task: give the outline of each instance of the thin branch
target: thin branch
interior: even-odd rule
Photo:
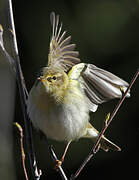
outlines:
[[[54,162],[58,162],[56,161],[58,160],[56,155],[52,147],[52,145],[49,146],[49,151],[51,155],[51,159],[52,158]],[[62,179],[64,180],[68,180],[61,166],[59,166],[58,169],[59,174],[60,174]]]
[[[115,108],[111,114],[110,116],[109,112],[105,119],[105,123],[104,127],[100,133],[96,142],[92,148],[89,154],[79,168],[75,173],[74,175],[73,176],[72,174],[70,179],[72,179],[72,180],[77,178],[83,169],[93,156],[98,152],[99,148],[98,148],[102,137],[112,121],[118,111],[126,97],[127,93],[128,93],[135,82],[139,74],[139,69],[138,69],[130,83],[127,89],[123,95],[122,97],[117,104]]]
[[[54,151],[53,146],[48,143],[48,139],[47,139],[46,135],[42,134],[46,142],[46,144],[48,148],[49,153],[51,157],[51,158],[54,162],[55,164],[58,160],[57,157]],[[64,171],[62,167],[60,166],[62,165],[59,165],[56,170],[58,171],[60,175],[63,180],[68,180]]]
[[[27,151],[29,156],[30,162],[30,166],[32,171],[33,177],[34,180],[38,180],[40,179],[40,175],[37,167],[35,153],[34,154],[34,149],[32,139],[32,134],[31,123],[28,117],[26,106],[27,94],[27,92],[23,76],[20,64],[20,61],[18,51],[16,36],[15,29],[13,14],[12,1],[13,0],[8,0],[9,5],[10,21],[11,25],[11,29],[13,36],[13,41],[15,56],[15,64],[16,72],[17,82],[18,84],[20,97],[21,103],[24,119],[25,129],[26,135]]]
[[[11,30],[13,34],[13,42],[15,54],[18,56],[18,49],[16,37],[15,27],[13,13],[12,0],[8,0],[9,6],[10,20],[11,26]]]
[[[28,180],[28,177],[25,165],[25,156],[23,142],[23,130],[20,124],[16,122],[17,123],[14,123],[16,127],[17,127],[20,133],[20,145],[22,160],[22,164],[25,176],[26,180]]]

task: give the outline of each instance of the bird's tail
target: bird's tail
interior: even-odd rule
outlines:
[[[100,142],[100,148],[107,152],[107,151],[111,150],[116,151],[121,151],[120,147],[119,147],[115,144],[109,140],[104,136],[102,136],[102,138]],[[93,140],[93,142],[96,142],[99,132],[89,123],[87,133],[84,137],[85,137],[89,138]]]
[[[103,136],[100,142],[100,145],[101,149],[102,149],[107,152],[107,151],[112,150],[117,151],[121,151],[120,147],[119,147],[115,144],[109,140],[105,137]]]

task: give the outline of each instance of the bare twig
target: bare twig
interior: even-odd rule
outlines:
[[[40,179],[40,175],[37,167],[35,154],[34,151],[32,139],[32,134],[31,123],[28,117],[27,110],[26,111],[26,106],[27,92],[23,76],[20,64],[20,61],[18,51],[16,36],[15,29],[13,14],[12,1],[13,0],[8,0],[9,5],[10,21],[11,25],[11,29],[13,36],[13,41],[15,56],[15,63],[16,73],[17,81],[19,89],[20,97],[22,108],[24,118],[25,130],[26,134],[25,138],[26,136],[27,149],[28,147],[27,151],[29,156],[31,169],[32,170],[33,178],[33,179],[38,180]]]
[[[125,99],[125,98],[127,94],[130,90],[137,78],[139,74],[139,69],[138,69],[130,83],[127,89],[123,95],[122,97],[117,104],[115,108],[111,114],[111,116],[109,112],[105,119],[105,123],[104,127],[100,133],[96,142],[92,148],[89,154],[79,168],[75,173],[73,176],[72,174],[70,179],[72,179],[72,180],[77,178],[85,166],[90,160],[98,151],[99,149],[98,147],[100,143],[102,137],[110,124],[115,116],[120,107]]]
[[[24,172],[26,180],[28,180],[28,177],[25,165],[25,156],[23,142],[23,130],[20,124],[16,122],[15,124],[14,122],[15,125],[18,129],[20,133],[20,146],[21,150],[22,162]]]
[[[34,173],[35,176],[34,176],[36,180],[40,180],[39,179],[39,178],[37,179],[37,168],[35,155],[32,142],[32,136],[30,120],[28,119],[27,112],[25,116],[26,106],[26,100],[28,95],[25,84],[24,84],[22,72],[20,66],[20,64],[18,64],[19,60],[17,61],[10,56],[6,50],[4,46],[3,39],[3,30],[1,25],[0,28],[0,46],[3,53],[8,61],[8,62],[12,67],[14,69],[12,69],[16,74],[16,78],[18,82],[19,90],[20,88],[20,93],[22,108],[24,116],[25,123],[26,135],[26,141],[28,149],[29,150],[28,153],[30,161],[31,168]],[[22,81],[20,80],[21,78],[22,80]],[[19,70],[20,67],[20,72]],[[39,174],[38,177],[40,176]]]
[[[52,145],[49,146],[49,151],[51,155],[51,156],[55,163],[57,160],[58,160],[56,155],[53,149]],[[60,174],[62,179],[64,180],[68,180],[61,166],[59,166],[58,169],[59,174]]]

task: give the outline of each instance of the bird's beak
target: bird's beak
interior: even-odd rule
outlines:
[[[39,81],[44,82],[46,81],[44,77],[42,76],[41,76],[37,78]]]

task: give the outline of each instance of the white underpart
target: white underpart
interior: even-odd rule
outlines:
[[[89,110],[88,105],[85,100],[83,93],[82,96],[78,98],[74,98],[76,97],[70,94],[75,92],[73,92],[69,93],[70,97],[66,97],[66,98],[70,98],[70,102],[65,105],[61,104],[59,105],[53,104],[52,107],[45,111],[40,109],[34,102],[34,98],[36,100],[40,98],[39,92],[40,92],[38,88],[38,92],[34,92],[37,90],[36,89],[32,88],[31,93],[30,93],[27,105],[29,115],[34,126],[38,129],[42,130],[44,134],[48,137],[59,141],[65,141],[74,140],[79,138],[85,135],[87,130],[86,128],[89,120]],[[47,100],[46,102],[46,108],[47,106]]]
[[[88,128],[87,132],[86,137],[94,138],[98,137],[98,133],[92,128]]]

